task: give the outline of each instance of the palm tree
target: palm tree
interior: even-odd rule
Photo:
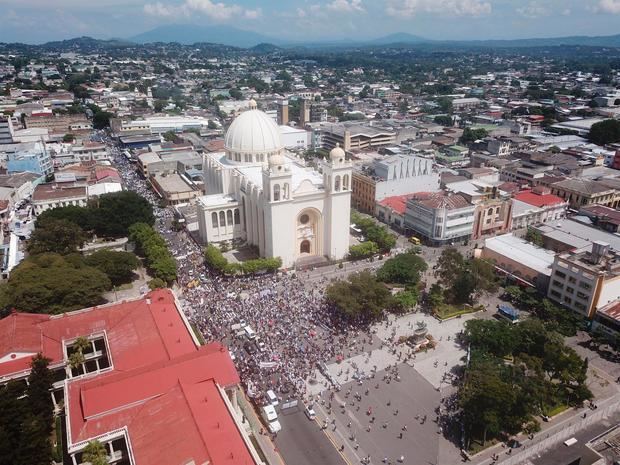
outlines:
[[[106,447],[100,442],[96,440],[89,442],[86,446],[83,452],[82,457],[82,463],[89,463],[92,465],[109,465]]]

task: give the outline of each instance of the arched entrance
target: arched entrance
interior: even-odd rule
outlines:
[[[310,252],[310,250],[311,244],[309,240],[303,240],[300,245],[300,254],[309,254]]]
[[[299,212],[296,221],[296,241],[298,256],[318,255],[322,255],[322,222],[321,213],[317,210],[313,208],[307,208]]]

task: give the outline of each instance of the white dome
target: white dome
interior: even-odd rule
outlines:
[[[252,155],[259,154],[269,154],[281,151],[283,147],[281,140],[280,130],[276,123],[265,113],[257,109],[251,109],[244,112],[233,121],[228,130],[225,137],[225,149],[231,154],[248,154]]]
[[[332,149],[329,154],[331,160],[334,161],[344,161],[346,157],[346,155],[345,151],[341,148],[339,144],[337,143],[335,148]]]

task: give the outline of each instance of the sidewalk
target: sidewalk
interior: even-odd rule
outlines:
[[[245,396],[239,395],[237,399],[240,408],[249,424],[252,431],[252,436],[256,441],[260,450],[265,457],[267,464],[272,465],[286,465],[273,442],[267,434],[260,434],[261,429],[267,431],[256,414],[252,406]]]

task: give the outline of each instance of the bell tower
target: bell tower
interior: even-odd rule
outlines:
[[[337,144],[335,148],[330,151],[329,158],[323,165],[323,173],[326,199],[325,220],[325,252],[331,260],[337,260],[343,258],[348,254],[349,246],[349,239],[352,163],[346,159],[346,152]]]

